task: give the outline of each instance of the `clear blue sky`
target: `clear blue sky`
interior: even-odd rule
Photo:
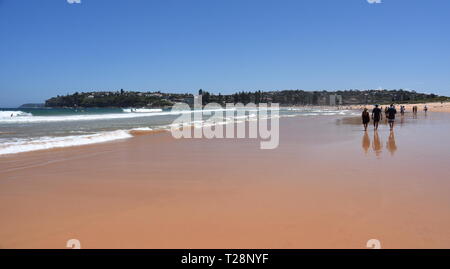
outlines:
[[[293,89],[318,90],[384,88],[392,89],[401,88],[450,95],[450,0],[385,0],[380,4],[370,4],[365,0],[81,0],[81,4],[68,4],[66,0],[0,0],[0,107],[10,107],[29,102],[40,102],[55,95],[90,90],[157,90],[173,92],[195,92],[200,88],[214,92],[229,93],[239,90],[272,90]]]

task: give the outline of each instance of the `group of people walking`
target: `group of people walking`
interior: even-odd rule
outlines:
[[[367,131],[368,124],[370,123],[370,119],[372,118],[375,130],[378,130],[379,122],[383,119],[382,110],[379,106],[380,105],[375,105],[375,108],[372,110],[371,117],[367,108],[364,108],[364,110],[362,113],[362,120],[364,127],[365,131]],[[394,105],[392,104],[388,107],[386,107],[384,112],[389,124],[390,128],[390,130],[393,130],[396,115],[397,111]],[[402,115],[404,112],[404,110],[402,110]]]
[[[418,107],[417,106],[413,106],[412,109],[413,114],[417,114],[418,110]],[[428,111],[428,108],[426,104],[423,109],[425,113]]]

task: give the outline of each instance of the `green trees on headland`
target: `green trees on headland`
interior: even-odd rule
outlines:
[[[246,104],[251,102],[256,103],[278,103],[282,105],[326,105],[330,104],[330,96],[334,96],[339,95],[342,99],[342,105],[361,104],[372,104],[377,103],[381,104],[394,103],[410,103],[448,101],[449,97],[439,96],[432,94],[418,93],[414,91],[396,90],[366,90],[362,91],[358,90],[334,91],[312,91],[294,90],[272,91],[265,92],[261,91],[256,91],[252,92],[242,91],[227,95],[215,94],[201,90],[199,92],[202,96],[203,105],[213,102],[221,104],[230,103],[241,103]],[[146,92],[126,91],[122,90],[118,91],[86,92],[54,97],[46,100],[45,106],[50,107],[150,107],[154,108],[169,107],[178,102],[182,102],[192,104],[193,100],[193,94],[182,94],[155,92]]]
[[[163,94],[156,92],[152,93],[128,92],[122,90],[117,92],[93,92],[75,93],[70,95],[53,97],[45,101],[45,106],[50,107],[163,107],[172,106],[174,102],[167,98],[163,98]],[[182,95],[180,95],[181,100],[176,101],[182,101]]]

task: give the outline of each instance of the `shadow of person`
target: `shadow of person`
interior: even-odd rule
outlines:
[[[365,153],[366,154],[367,154],[370,146],[370,139],[367,131],[363,133],[365,134],[364,135],[362,139],[362,147]]]
[[[392,155],[394,155],[395,151],[397,151],[396,141],[395,140],[395,136],[393,131],[390,131],[390,132],[386,146],[388,150],[391,154]]]
[[[374,134],[372,148],[378,158],[381,154],[382,150],[382,144],[380,138],[378,134],[378,131],[374,131]]]

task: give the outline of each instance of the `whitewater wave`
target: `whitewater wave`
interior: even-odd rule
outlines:
[[[8,119],[18,117],[23,117],[27,116],[29,117],[33,115],[30,113],[25,112],[21,111],[0,111],[0,119]]]
[[[146,113],[161,112],[164,110],[160,109],[154,109],[138,108],[125,108],[121,110],[125,113]]]
[[[229,109],[211,109],[209,110],[179,110],[155,112],[126,113],[97,114],[70,115],[48,116],[34,116],[30,113],[22,114],[23,116],[12,117],[10,112],[9,117],[1,118],[0,116],[0,123],[33,123],[56,122],[86,121],[103,120],[126,119],[142,117],[152,117],[157,116],[176,115],[194,113],[208,112],[217,111],[225,111]]]
[[[19,139],[15,141],[5,142],[0,143],[0,155],[10,154],[33,151],[49,149],[86,145],[99,143],[113,141],[115,140],[131,138],[132,136],[128,131],[122,130],[116,130],[118,131],[102,132],[93,134],[73,136],[55,137],[44,137],[25,139]]]
[[[46,136],[26,138],[8,138],[4,139],[0,138],[0,155],[19,153],[24,152],[67,147],[86,145],[130,138],[136,135],[141,135],[151,133],[155,131],[165,130],[169,131],[173,127],[178,128],[185,126],[190,126],[196,128],[200,128],[231,123],[241,123],[247,121],[254,121],[258,120],[257,113],[249,113],[246,115],[237,115],[229,117],[225,117],[222,121],[214,116],[208,119],[186,122],[181,125],[176,123],[165,125],[160,125],[127,129],[122,128],[114,131],[103,131],[92,133],[83,130],[79,127],[75,130],[69,131],[69,136]],[[171,111],[148,113],[127,113],[80,115],[56,116],[32,116],[31,114],[20,111],[2,111],[9,114],[9,118],[5,119],[0,119],[0,123],[10,120],[17,122],[39,122],[96,120],[141,117],[163,115],[177,115],[187,113],[200,113],[206,111],[185,111]],[[352,115],[349,111],[337,110],[310,110],[300,114],[278,115],[268,116],[264,119],[289,117],[326,115]],[[61,131],[57,130],[53,134],[64,134],[64,130]],[[22,116],[10,116],[12,112],[16,112],[16,115]],[[207,110],[210,111],[222,111],[226,109],[219,109],[217,110]],[[2,132],[5,134],[10,132]]]

